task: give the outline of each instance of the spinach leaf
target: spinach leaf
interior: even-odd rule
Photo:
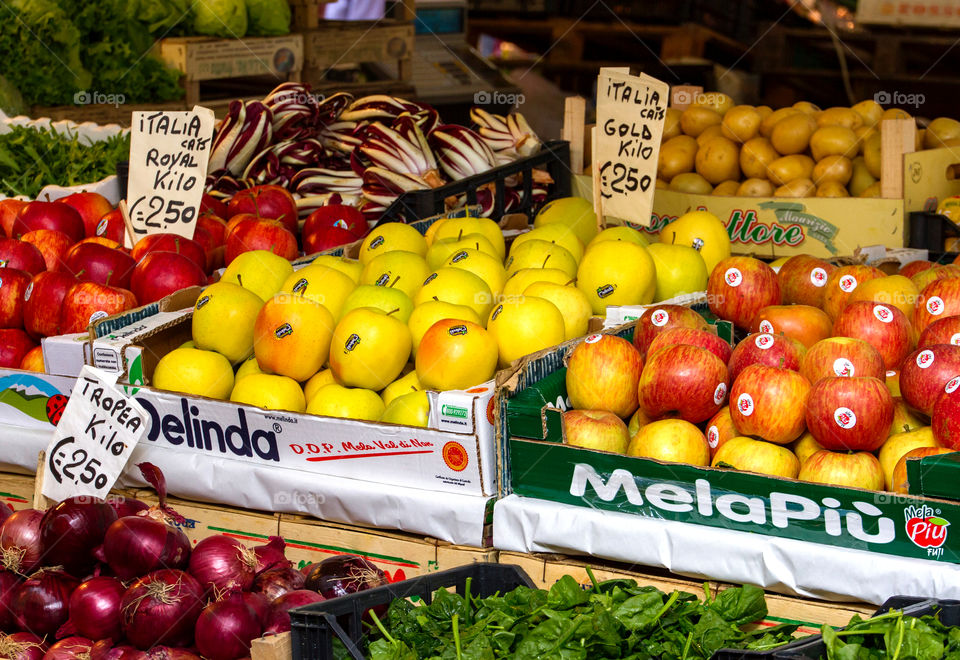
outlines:
[[[590,597],[588,592],[582,589],[579,583],[571,576],[565,575],[550,588],[547,602],[550,607],[556,609],[566,610],[582,604],[588,602]]]
[[[761,620],[768,614],[763,590],[753,585],[744,585],[743,587],[729,588],[719,593],[717,597],[707,606],[727,621],[739,625]]]

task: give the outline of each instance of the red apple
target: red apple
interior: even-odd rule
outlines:
[[[330,204],[319,208],[311,213],[306,219],[302,229],[302,234],[305,241],[310,234],[329,227],[337,227],[348,231],[355,236],[355,240],[363,238],[368,230],[368,224],[362,213],[352,206],[341,204]]]
[[[888,437],[894,414],[893,397],[883,382],[875,378],[856,377],[830,377],[821,379],[813,385],[807,398],[806,415],[806,424],[814,438],[827,450],[872,451],[879,448]]]
[[[652,355],[659,350],[665,347],[675,345],[689,345],[704,348],[713,353],[725,363],[729,360],[732,349],[728,342],[712,332],[688,327],[678,326],[657,334],[650,343],[647,349],[647,356]]]
[[[27,353],[37,345],[23,330],[19,329],[6,328],[0,330],[0,367],[5,368],[19,368],[20,364]]]
[[[88,243],[82,242],[73,246],[68,252],[64,260],[64,266],[63,270],[72,274],[80,281],[96,282],[126,289],[130,287],[130,281],[136,262],[132,257],[124,252],[95,243]]]
[[[125,248],[118,242],[110,239],[98,236],[86,238],[74,245],[92,244],[99,245],[112,249],[120,250],[125,254],[129,254],[129,250]]]
[[[227,224],[224,219],[209,212],[200,214],[197,221],[196,228],[206,230],[211,238],[214,245],[219,246],[225,245],[227,230]],[[197,236],[194,236],[195,241]]]
[[[84,224],[86,238],[97,235],[97,227],[101,219],[113,210],[113,205],[104,197],[98,193],[92,192],[77,192],[60,199],[56,202],[69,205],[79,213]]]
[[[871,344],[881,355],[886,369],[896,369],[913,347],[913,335],[910,322],[902,311],[896,307],[868,301],[858,301],[847,304],[836,317],[833,327],[833,335],[862,339]]]
[[[739,435],[739,434],[733,422],[729,405],[725,406],[706,423],[706,431],[705,435],[710,449],[710,457],[713,458],[719,448],[730,439]]]
[[[2,228],[3,236],[12,237],[13,224],[20,210],[27,202],[17,199],[9,198],[0,200],[0,228]]]
[[[119,208],[111,211],[102,216],[98,221],[94,230],[94,236],[102,237],[114,241],[122,246],[125,244],[126,232],[126,228],[122,214]]]
[[[802,375],[791,369],[756,364],[752,364],[743,369],[733,382],[730,392],[730,409],[733,422],[740,435],[754,436],[775,444],[785,445],[797,439],[805,430],[804,408],[811,385]]]
[[[890,490],[899,494],[909,494],[909,482],[907,474],[907,463],[909,459],[919,459],[925,457],[953,453],[957,450],[943,447],[918,447],[908,451],[899,459],[894,468],[892,473]]]
[[[237,224],[228,234],[225,252],[225,264],[229,265],[238,255],[248,251],[263,249],[289,260],[295,259],[298,255],[297,243],[295,235],[286,229],[280,222],[272,220],[255,220],[245,219]]]
[[[941,266],[935,266],[915,274],[910,278],[916,287],[918,291],[921,291],[932,282],[943,279],[951,279],[960,277],[960,266],[952,264]]]
[[[298,212],[296,202],[292,195],[284,188],[276,185],[262,185],[236,192],[227,204],[227,213],[225,217],[231,217],[240,213],[250,213],[265,219],[277,220],[290,232],[295,236],[298,230]]]
[[[25,354],[18,368],[23,370],[41,373],[45,372],[45,366],[43,358],[42,347],[40,346],[36,346]]]
[[[303,238],[304,254],[312,254],[360,240],[353,233],[340,227],[324,227],[308,233],[304,233]]]
[[[800,342],[807,349],[817,342],[832,335],[832,323],[829,317],[819,308],[807,305],[798,304],[769,306],[760,310],[755,318],[751,328],[751,332],[763,332],[777,335],[781,333]]]
[[[13,328],[22,329],[24,325],[24,293],[32,278],[29,273],[17,269],[2,267],[0,271],[0,328]]]
[[[170,294],[191,286],[199,286],[207,283],[207,278],[202,268],[190,259],[178,252],[149,252],[138,262],[131,276],[131,289],[139,304],[144,305],[154,302]]]
[[[223,266],[223,261],[225,248],[221,245],[217,245],[214,239],[206,228],[198,226],[195,227],[193,240],[203,248],[206,255],[206,261],[205,272],[210,273]]]
[[[846,304],[849,297],[860,283],[880,277],[884,277],[886,273],[874,267],[859,264],[840,267],[832,272],[828,278],[822,306],[824,310],[831,319],[835,319],[841,310]]]
[[[911,407],[928,415],[932,413],[935,404],[949,382],[960,374],[960,346],[948,344],[936,344],[910,353],[903,362],[900,372],[900,391],[904,399]]]
[[[886,373],[882,356],[871,344],[860,339],[844,337],[833,337],[819,341],[807,351],[800,363],[800,372],[812,385],[824,377],[839,377],[862,376],[885,380]]]
[[[742,328],[749,328],[760,309],[770,305],[779,305],[781,301],[781,294],[776,272],[762,261],[749,257],[730,257],[719,262],[708,277],[707,292],[709,308],[716,315]]]
[[[259,221],[264,219],[253,214],[247,213],[241,213],[231,217],[226,223],[226,228],[224,240],[224,245],[226,242],[236,225],[245,220]]]
[[[717,413],[726,401],[727,389],[727,368],[721,359],[707,349],[683,344],[668,346],[650,355],[641,375],[638,390],[640,407],[651,417],[659,417],[677,411],[682,419],[692,423],[698,423],[708,420]]]
[[[37,247],[29,243],[25,243],[17,239],[5,238],[0,238],[0,267],[7,267],[19,269],[35,275],[46,270],[46,264],[43,255]]]
[[[960,278],[935,280],[922,290],[915,309],[914,318],[914,326],[918,332],[923,332],[933,321],[960,314]]]
[[[200,209],[201,213],[209,212],[218,217],[223,218],[228,217],[228,209],[226,203],[208,193],[204,193],[201,198]]]
[[[927,260],[915,260],[900,267],[897,273],[905,277],[910,278],[914,275],[930,268],[936,265],[932,262]]]
[[[656,336],[672,328],[683,327],[701,330],[706,330],[709,324],[700,314],[689,308],[678,305],[664,305],[660,304],[650,308],[638,319],[634,330],[633,341],[634,346],[645,356],[651,343]]]
[[[960,450],[960,379],[952,379],[939,394],[933,407],[931,415],[931,424],[934,438],[939,445],[954,450]]]
[[[34,276],[24,293],[24,321],[25,329],[34,337],[50,336],[60,334],[60,315],[63,302],[67,292],[78,280],[68,273],[46,271]]]
[[[136,307],[138,302],[130,290],[89,281],[75,283],[67,292],[61,313],[61,331],[65,334],[81,332],[96,320],[117,314]]]
[[[753,364],[759,364],[774,367],[781,367],[795,371],[799,369],[803,357],[806,351],[805,347],[798,341],[784,335],[775,335],[768,333],[758,333],[749,335],[738,343],[732,352],[727,362],[731,380],[735,380],[746,367]]]
[[[603,410],[572,410],[562,414],[562,421],[565,443],[568,445],[621,454],[626,452],[630,437],[626,425],[621,418],[611,412]]]
[[[572,350],[567,361],[566,384],[568,396],[573,407],[578,409],[607,410],[622,418],[629,417],[637,408],[637,387],[643,367],[643,358],[633,345],[626,340],[615,336],[594,334],[589,336]]]
[[[923,348],[937,344],[947,344],[960,345],[960,315],[956,315],[942,318],[932,322],[920,335],[918,343],[918,348]]]
[[[832,451],[824,449],[816,452],[803,463],[797,478],[802,481],[872,490],[882,490],[884,485],[883,473],[878,459],[871,453],[864,451],[853,453]]]
[[[63,260],[67,252],[74,243],[70,237],[59,231],[44,229],[29,231],[22,235],[20,240],[33,245],[40,251],[44,259],[46,270],[53,271],[63,270]]]
[[[145,236],[136,243],[131,252],[132,258],[138,262],[147,254],[151,252],[172,252],[181,254],[188,258],[201,268],[206,270],[207,258],[203,246],[195,240],[171,233],[159,233]]]
[[[28,232],[41,229],[60,231],[69,237],[71,244],[83,239],[85,235],[85,229],[82,217],[72,206],[56,202],[33,201],[22,207],[13,225],[12,236],[19,237]]]
[[[821,307],[826,289],[827,279],[837,267],[821,259],[805,254],[792,256],[782,265],[777,273],[778,280],[781,288],[783,303],[788,304],[799,304],[817,307]]]

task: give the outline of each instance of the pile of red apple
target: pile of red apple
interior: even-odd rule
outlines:
[[[789,258],[777,271],[761,260],[735,256],[721,261],[710,274],[706,294],[710,311],[748,335],[732,347],[693,309],[672,305],[651,306],[636,323],[632,342],[613,335],[590,335],[568,355],[566,381],[572,410],[563,415],[567,444],[677,462],[724,467],[821,483],[906,492],[905,458],[960,450],[960,266],[917,261],[905,265],[893,276],[867,264],[836,266],[807,254]]]
[[[361,239],[367,233],[367,222],[354,207],[333,204],[319,208],[307,218],[300,233],[296,200],[280,186],[260,186],[240,191],[225,203],[205,194],[192,239],[165,233],[146,235],[129,250],[124,247],[125,226],[121,213],[100,194],[82,191],[52,202],[8,199],[0,201],[0,328],[0,367],[43,371],[43,360],[38,341],[46,336],[83,332],[94,320],[150,303],[187,287],[207,284],[215,270],[231,262],[237,255],[250,250],[265,249],[292,260],[301,253],[297,235],[301,236],[303,251],[309,254]]]

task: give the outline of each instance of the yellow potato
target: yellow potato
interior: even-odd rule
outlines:
[[[889,119],[907,119],[912,118],[910,114],[904,110],[897,108],[889,108],[883,112],[881,117],[881,121]]]
[[[861,192],[857,197],[864,198],[879,198],[881,193],[880,185],[881,187],[881,184],[879,180]]]
[[[951,118],[945,117],[938,117],[929,123],[926,130],[924,141],[925,148],[939,148],[943,146],[943,142],[949,139],[960,138],[960,122]]]
[[[864,125],[854,130],[854,132],[857,138],[857,152],[858,154],[862,153],[863,145],[866,140],[873,134],[878,134],[878,130],[876,127]]]
[[[761,122],[769,116],[775,111],[769,106],[763,105],[761,106],[756,106],[756,111],[760,114],[761,118]]]
[[[681,111],[675,108],[668,108],[666,111],[663,134],[662,133],[661,143],[672,138],[682,134],[679,121],[682,113]]]
[[[711,109],[722,116],[726,114],[734,105],[734,101],[729,95],[719,92],[709,92],[698,95],[694,105]]]
[[[772,162],[769,167],[769,179],[775,184],[783,186],[797,180],[810,179],[813,173],[814,163],[810,157],[800,154],[792,154],[794,155],[784,156]]]
[[[712,192],[713,186],[704,178],[700,174],[694,173],[682,173],[673,178],[670,182],[669,189],[686,193],[707,195]]]
[[[665,142],[661,147],[658,159],[658,176],[668,181],[679,174],[693,171],[695,157],[698,147],[695,139],[686,135],[679,135]]]
[[[808,147],[810,139],[817,127],[816,122],[810,115],[801,113],[789,116],[777,123],[774,127],[770,137],[770,141],[776,151],[783,155],[799,154],[805,151]]]
[[[950,138],[945,140],[944,140],[941,146],[945,148],[951,148],[960,147],[960,138]]]
[[[758,135],[762,117],[755,107],[747,105],[740,105],[732,108],[724,115],[722,125],[722,132],[724,136],[736,142],[741,144]]]
[[[801,113],[796,108],[788,107],[776,110],[763,118],[760,128],[760,135],[769,138],[775,125],[780,121],[792,115]]]
[[[680,118],[680,127],[684,134],[692,137],[696,137],[708,127],[714,125],[719,125],[722,121],[722,116],[717,112],[709,108],[698,106],[692,106],[683,111]]]
[[[821,112],[821,109],[813,103],[806,101],[799,101],[794,103],[792,107],[797,110],[809,115],[817,114]]]
[[[816,188],[811,180],[807,179],[796,179],[787,184],[781,186],[774,191],[774,197],[784,197],[799,198],[812,196],[816,193]]]
[[[765,179],[769,177],[768,170],[770,164],[780,156],[766,137],[756,137],[743,144],[740,153],[740,166],[744,175],[749,178]]]
[[[881,173],[881,137],[879,132],[870,136],[863,144],[863,158],[868,171],[875,178],[879,178]]]
[[[740,184],[736,194],[737,196],[758,197],[769,197],[773,196],[774,188],[769,180],[756,178],[748,178]]]
[[[874,184],[877,180],[869,171],[866,166],[863,156],[852,159],[852,175],[848,184],[848,188],[852,196],[858,196],[865,190]]]
[[[697,172],[713,185],[729,180],[739,180],[740,176],[739,161],[739,148],[735,142],[724,137],[716,137],[707,141],[698,149],[695,160],[695,167]]]
[[[862,120],[862,125],[868,127],[872,127],[876,125],[883,114],[883,108],[871,98],[857,103],[850,109],[859,114]]]
[[[656,180],[655,187],[657,189],[669,189],[669,182],[666,181],[658,177]]]
[[[713,125],[709,126],[697,136],[696,140],[698,147],[702,147],[708,140],[717,137],[723,137],[723,133],[721,125]]]
[[[817,161],[831,155],[854,156],[857,152],[857,140],[855,132],[848,127],[837,125],[826,125],[817,129],[810,138],[810,149],[812,157]]]
[[[732,196],[736,195],[740,185],[738,181],[734,180],[728,180],[722,182],[715,187],[711,194],[717,196]]]
[[[864,121],[860,114],[851,108],[841,107],[831,107],[821,112],[817,117],[817,123],[819,127],[832,126],[841,126],[853,130],[864,124]]]
[[[817,197],[835,198],[844,197],[850,197],[849,193],[844,185],[837,181],[829,180],[822,183],[817,187],[815,195]]]
[[[813,170],[812,180],[819,186],[827,182],[835,182],[844,187],[850,180],[852,175],[853,169],[850,159],[840,155],[830,155],[817,162]]]

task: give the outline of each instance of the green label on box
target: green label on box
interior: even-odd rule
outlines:
[[[469,412],[467,408],[458,406],[446,405],[446,404],[441,407],[441,415],[448,417],[452,417],[466,419]]]

